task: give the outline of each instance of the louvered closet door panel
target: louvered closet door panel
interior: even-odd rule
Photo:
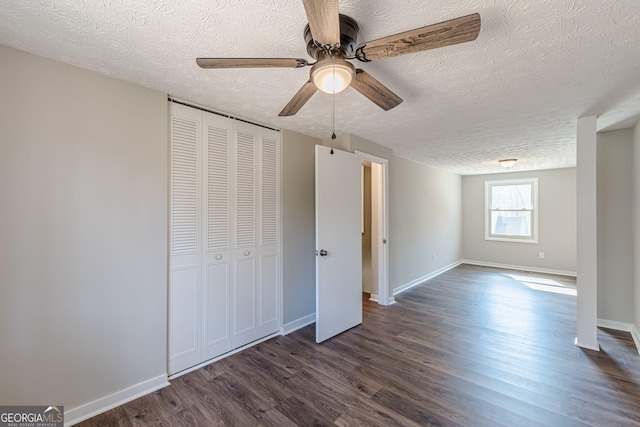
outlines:
[[[267,328],[271,325],[275,325],[274,332],[278,328],[278,296],[279,266],[280,262],[278,253],[270,253],[266,254],[262,254],[260,258],[260,295],[259,326]]]
[[[256,260],[255,256],[247,256],[236,260],[235,264],[236,268],[236,292],[235,296],[238,301],[243,301],[243,306],[240,306],[236,313],[236,334],[242,334],[255,329],[256,325],[255,308],[256,300],[255,296],[256,292]]]
[[[280,201],[279,188],[280,136],[278,132],[244,124],[237,124],[237,156],[238,179],[237,202],[239,207],[244,201],[247,207],[245,221],[249,224],[248,217],[256,220],[251,226],[243,227],[238,222],[238,247],[235,251],[237,281],[236,316],[236,327],[234,331],[234,346],[243,345],[278,331],[279,327],[280,311],[279,299],[280,267],[279,245],[280,233]],[[244,241],[240,238],[245,235],[252,237],[254,242]],[[248,207],[252,204],[255,208],[250,216]],[[253,166],[249,167],[249,158],[255,162]],[[253,190],[249,191],[249,182],[253,183]],[[241,191],[240,185],[244,185],[247,191]],[[238,207],[238,221],[242,218]],[[242,177],[246,179],[245,183],[241,184]],[[249,177],[249,169],[253,175]],[[242,248],[241,243],[247,244]]]
[[[220,118],[212,114],[205,114],[206,157],[207,189],[206,219],[207,223],[207,251],[230,250],[230,237],[231,221],[230,214],[231,172],[232,168],[231,161],[231,153],[232,131],[229,126],[228,119]]]
[[[193,118],[173,115],[171,119],[171,136],[172,140],[171,153],[171,243],[170,248],[172,256],[188,254],[194,254],[198,252],[198,192],[199,188],[198,183],[198,144],[200,121]]]
[[[214,262],[210,262],[206,264],[205,272],[203,304],[203,338],[202,359],[207,360],[218,356],[232,350],[230,302],[231,294],[230,284],[231,264],[231,259],[225,259]]]
[[[280,173],[280,133],[261,128],[259,141],[260,175],[259,185],[260,225],[260,244],[258,251],[260,258],[260,269],[258,319],[259,327],[265,335],[276,331],[279,327],[279,304],[280,296],[279,292],[280,272]]]
[[[175,106],[180,108],[171,108],[170,129],[170,197],[169,294],[169,374],[175,373],[201,362],[202,353],[200,300],[201,296],[201,270],[202,254],[200,246],[200,235],[201,231],[199,210],[201,205],[199,193],[201,189],[199,176],[201,159],[199,142],[201,134],[202,116],[195,110],[181,106]]]
[[[252,341],[256,332],[257,290],[258,284],[257,265],[255,255],[257,239],[257,205],[256,182],[258,174],[256,157],[258,147],[254,127],[243,123],[236,123],[235,156],[236,179],[235,186],[235,221],[234,280],[234,302],[233,345],[235,349]]]
[[[280,326],[281,249],[280,174],[280,134],[274,131],[181,105],[171,103],[170,217],[169,278],[169,373],[174,374],[274,333]]]
[[[231,218],[232,170],[232,141],[233,133],[230,120],[210,113],[203,112],[204,124],[204,143],[205,201],[202,216],[205,220],[205,235],[203,253],[205,267],[203,271],[203,289],[204,293],[202,301],[203,325],[203,360],[210,359],[232,350],[231,329]]]
[[[169,373],[172,374],[183,370],[201,362],[200,330],[199,293],[199,273],[197,265],[192,267],[172,268],[169,275],[169,325]]]
[[[256,145],[255,136],[247,131],[238,129],[236,143],[236,191],[236,203],[235,207],[236,211],[236,237],[235,241],[236,247],[253,247],[256,243],[256,164],[255,159]]]
[[[278,244],[279,238],[279,209],[280,205],[279,194],[279,159],[280,155],[279,150],[279,135],[275,135],[261,136],[260,141],[261,178],[260,183],[260,202],[261,246]]]
[[[234,323],[235,327],[233,338],[233,347],[237,348],[268,335],[268,333],[264,333],[258,324],[259,300],[259,284],[258,280],[259,276],[257,258],[252,252],[246,251],[247,256],[235,258],[235,295],[236,307]]]

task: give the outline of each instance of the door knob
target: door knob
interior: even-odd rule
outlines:
[[[249,250],[245,250],[244,252],[244,256],[246,256],[250,255],[250,251]]]
[[[328,252],[326,250],[322,249],[320,251],[320,256],[327,256],[328,254]]]
[[[222,255],[219,254],[215,256],[216,260],[220,260],[222,259]]]

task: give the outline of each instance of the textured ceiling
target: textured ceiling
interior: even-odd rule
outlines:
[[[359,22],[361,42],[476,12],[482,16],[482,30],[474,42],[359,65],[403,98],[403,104],[386,113],[351,88],[336,97],[337,132],[354,134],[392,148],[398,155],[461,174],[501,172],[497,159],[514,157],[520,159],[512,171],[575,166],[575,120],[581,116],[597,114],[599,131],[629,127],[640,115],[640,0],[440,0],[426,1],[339,0],[340,11]],[[0,4],[0,43],[162,91],[171,96],[275,127],[288,129],[324,139],[331,133],[331,96],[318,92],[294,117],[280,118],[276,116],[308,78],[308,69],[203,70],[196,66],[195,57],[308,57],[302,35],[306,20],[301,0],[269,0],[258,2],[242,0],[3,0]]]

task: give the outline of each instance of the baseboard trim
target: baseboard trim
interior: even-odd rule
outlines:
[[[640,356],[640,333],[634,324],[608,320],[599,318],[597,321],[597,326],[600,327],[610,329],[617,330],[630,333],[634,342],[636,348]]]
[[[169,385],[168,379],[166,373],[134,385],[125,389],[69,410],[65,412],[65,426],[71,426],[126,403],[143,396],[165,387]]]
[[[369,300],[374,302],[378,302],[379,304],[379,298],[377,294],[375,294],[371,293],[370,296]]]
[[[206,366],[249,348],[270,339],[280,336],[281,334],[280,332],[276,332],[267,336],[252,342],[216,357],[203,362],[199,364],[178,372],[169,376],[168,379],[172,380],[188,373],[196,370]]]
[[[578,347],[595,351],[600,351],[600,346],[596,341],[595,345],[588,344],[579,342],[577,336],[574,341],[574,345]]]
[[[459,264],[465,264],[498,268],[523,271],[567,276],[576,277],[577,273],[574,271],[570,271],[550,269],[526,266],[506,264],[489,262],[463,259]]]
[[[597,326],[604,328],[627,332],[632,332],[633,324],[627,323],[597,318]]]
[[[458,261],[451,264],[441,268],[424,276],[420,277],[402,285],[398,287],[393,290],[393,297],[407,290],[424,282],[441,274],[462,264],[462,261]],[[395,302],[395,299],[392,300]]]
[[[640,332],[634,323],[631,326],[631,334],[639,354],[640,356]]]
[[[297,330],[307,326],[316,322],[316,312],[308,315],[288,323],[284,325],[281,329],[281,335],[287,335]]]

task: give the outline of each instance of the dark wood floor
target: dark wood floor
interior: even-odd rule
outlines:
[[[207,426],[225,425],[302,426],[310,425],[379,426],[636,426],[640,425],[640,357],[629,334],[600,328],[598,338],[603,351],[584,350],[574,346],[576,310],[575,296],[529,289],[523,282],[536,283],[541,276],[550,281],[551,288],[570,289],[576,282],[566,278],[462,265],[398,296],[396,305],[385,307],[364,301],[364,323],[318,346],[314,340],[314,325],[264,343],[171,381],[170,386],[79,424],[83,426]]]

